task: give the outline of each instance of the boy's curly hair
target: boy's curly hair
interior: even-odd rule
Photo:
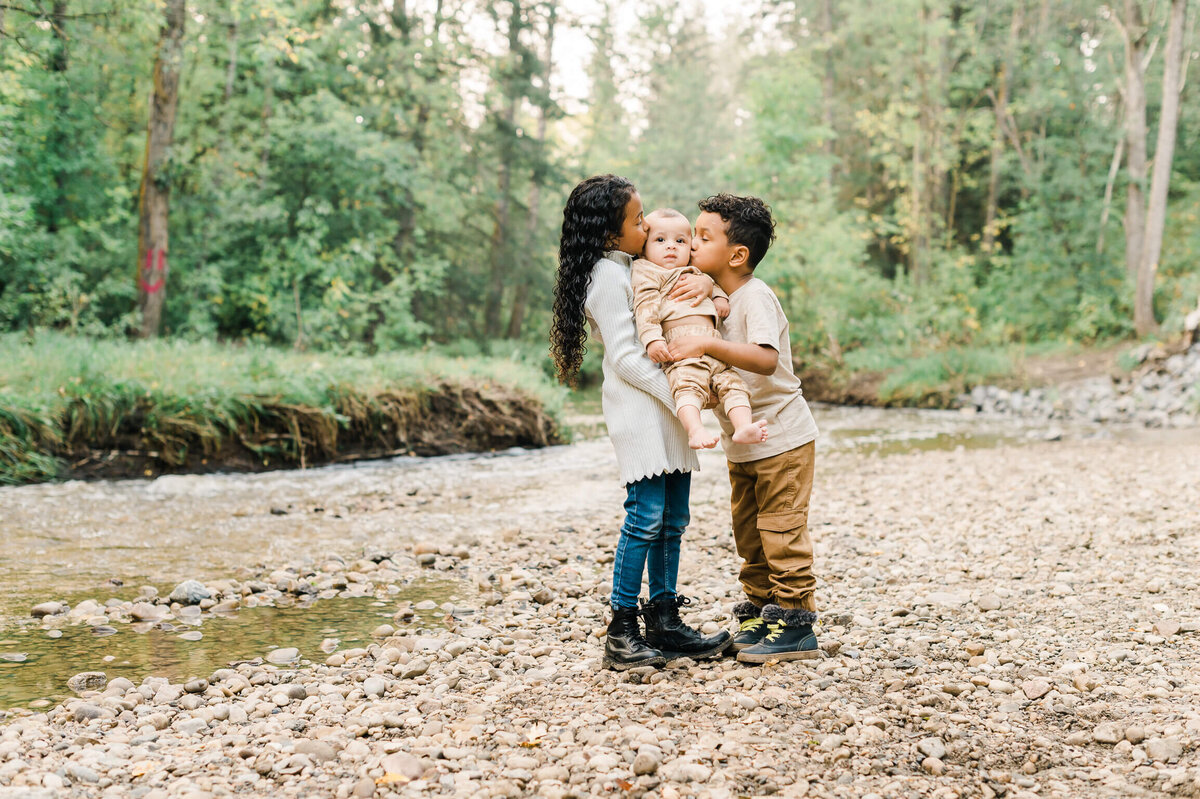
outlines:
[[[726,224],[726,235],[730,244],[745,246],[749,252],[749,265],[752,272],[765,255],[775,237],[775,224],[769,207],[759,198],[752,196],[738,196],[725,193],[720,193],[709,197],[699,203],[700,211],[718,214]]]

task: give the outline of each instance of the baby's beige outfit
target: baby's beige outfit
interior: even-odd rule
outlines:
[[[698,306],[691,306],[690,301],[672,300],[667,296],[683,274],[704,274],[694,267],[661,267],[643,258],[633,262],[631,280],[634,296],[634,308],[638,336],[645,347],[657,340],[667,343],[686,336],[708,336],[718,338],[716,309],[711,299],[705,298]],[[669,382],[676,405],[676,412],[686,406],[701,408],[712,406],[711,397],[714,393],[727,414],[734,407],[750,407],[749,396],[743,381],[728,365],[710,356],[704,356],[666,364],[663,368]],[[689,316],[711,316],[714,325],[686,325],[672,328],[664,333],[661,323]],[[717,287],[713,289],[716,296],[724,296]]]

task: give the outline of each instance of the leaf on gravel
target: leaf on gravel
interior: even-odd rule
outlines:
[[[405,784],[411,781],[410,778],[402,774],[392,772],[388,772],[375,780],[376,785],[397,784]]]

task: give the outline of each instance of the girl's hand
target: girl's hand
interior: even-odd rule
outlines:
[[[706,355],[705,345],[711,340],[701,336],[684,336],[673,341],[668,347],[671,360],[679,361],[691,358],[699,358]]]
[[[716,312],[719,319],[726,319],[731,312],[731,307],[728,299],[721,297],[714,297],[713,301]]]
[[[667,298],[671,300],[690,301],[692,307],[699,305],[702,301],[710,296],[715,282],[706,275],[698,275],[690,272],[684,274],[679,277],[674,288],[668,293]]]
[[[661,340],[657,340],[647,345],[647,354],[653,362],[661,364],[671,362],[671,355],[665,342]]]

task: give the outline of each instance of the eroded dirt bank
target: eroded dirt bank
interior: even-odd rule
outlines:
[[[500,386],[468,386],[444,383],[430,389],[389,392],[365,397],[346,394],[334,410],[264,399],[259,412],[249,411],[215,438],[183,423],[167,434],[143,429],[135,412],[115,428],[96,427],[69,435],[61,453],[69,465],[62,477],[92,479],[225,472],[257,472],[404,455],[428,456],[554,445],[563,441],[558,425],[536,399]]]

